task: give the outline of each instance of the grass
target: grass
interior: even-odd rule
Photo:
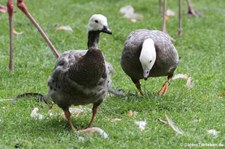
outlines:
[[[32,98],[25,98],[16,102],[0,101],[0,148],[13,148],[17,147],[24,148],[180,148],[204,145],[225,145],[225,124],[224,109],[225,99],[219,95],[225,90],[225,73],[224,69],[225,63],[225,34],[224,30],[225,16],[222,11],[225,1],[221,0],[214,1],[210,0],[193,1],[194,8],[202,14],[198,17],[183,16],[183,37],[177,37],[177,13],[175,17],[171,17],[167,25],[168,33],[176,40],[175,45],[181,58],[176,74],[181,73],[189,74],[195,82],[193,89],[186,89],[184,80],[172,81],[168,94],[164,97],[154,95],[165,81],[166,77],[148,79],[148,81],[141,81],[144,91],[147,95],[143,97],[139,96],[123,98],[109,96],[100,106],[94,125],[106,131],[109,135],[109,139],[104,139],[97,134],[91,137],[85,136],[85,141],[79,141],[80,135],[72,133],[68,124],[61,114],[62,110],[56,106],[53,107],[53,117],[47,116],[48,108],[44,103],[38,103]],[[101,13],[107,16],[109,24],[113,32],[112,36],[101,34],[100,47],[108,61],[113,65],[117,73],[112,77],[115,88],[121,88],[128,92],[137,92],[135,87],[129,78],[125,75],[120,66],[119,62],[123,44],[128,34],[132,31],[139,28],[160,29],[162,20],[158,12],[158,0],[139,0],[135,1],[125,0],[85,0],[81,1],[75,0],[59,1],[39,1],[31,0],[25,2],[31,13],[45,30],[60,53],[70,49],[85,49],[87,40],[87,23],[90,16],[95,13]],[[24,34],[15,36],[15,72],[11,75],[8,70],[8,51],[9,47],[8,24],[8,18],[6,14],[0,14],[0,99],[9,98],[25,92],[38,92],[44,94],[48,91],[47,82],[56,61],[47,45],[36,30],[22,12],[16,9],[14,16],[15,29]],[[135,23],[131,23],[122,17],[119,12],[120,8],[128,4],[132,5],[138,13],[143,14],[145,18]],[[165,119],[165,113],[185,132],[185,135],[178,135],[167,125],[162,125],[157,119]],[[91,112],[77,117],[73,116],[73,122],[78,129],[82,129],[89,123]],[[47,117],[43,120],[35,120],[29,116],[34,107],[39,107],[41,113]],[[134,123],[135,120],[144,120],[148,121],[145,131],[140,131]],[[73,32],[55,31],[54,27],[58,25],[69,25],[73,28]],[[178,7],[177,2],[170,1],[167,6],[177,12]],[[207,133],[208,129],[214,129],[220,132],[217,137]],[[139,112],[135,117],[130,117],[126,114],[131,110]],[[112,123],[113,118],[119,118],[123,121]],[[183,2],[183,13],[186,13],[186,3]],[[7,0],[0,0],[0,4],[4,4]],[[88,104],[87,109],[92,107]]]

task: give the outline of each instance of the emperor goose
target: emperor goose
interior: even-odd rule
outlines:
[[[70,105],[83,105],[93,103],[92,116],[90,122],[88,126],[92,126],[98,107],[102,102],[105,97],[106,93],[108,89],[108,83],[110,80],[110,68],[108,63],[107,66],[102,53],[98,48],[99,35],[102,32],[109,34],[113,34],[112,33],[108,26],[107,20],[105,16],[99,14],[95,14],[90,18],[88,28],[88,50],[72,50],[64,52],[58,59],[52,74],[48,81],[49,91],[45,98],[51,98],[59,107],[63,109],[66,118],[72,130],[75,132],[77,131],[72,123],[71,116],[69,109]]]
[[[144,94],[141,88],[140,79],[145,79],[146,81],[148,77],[154,77],[167,76],[168,80],[163,86],[159,92],[159,94],[165,95],[167,91],[169,83],[173,76],[175,70],[179,62],[179,59],[177,51],[171,41],[171,37],[167,34],[157,30],[140,29],[130,33],[125,42],[124,47],[121,58],[121,66],[124,71],[131,79],[142,96]]]

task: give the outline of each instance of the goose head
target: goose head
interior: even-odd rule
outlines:
[[[139,60],[141,64],[143,71],[143,77],[146,81],[154,64],[156,59],[156,52],[154,44],[154,41],[152,39],[148,38],[149,39],[144,40],[139,58]]]
[[[88,31],[96,31],[103,32],[108,34],[112,34],[112,33],[109,27],[108,28],[107,18],[104,16],[100,14],[94,14],[94,16],[93,14],[89,20]]]

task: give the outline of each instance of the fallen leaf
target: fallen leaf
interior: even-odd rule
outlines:
[[[175,125],[171,118],[169,118],[166,114],[165,117],[166,115],[166,119],[167,121],[169,126],[178,134],[179,134],[183,135],[184,133],[182,130]]]
[[[144,121],[135,121],[135,123],[139,128],[142,132],[144,130],[147,123],[145,119]]]
[[[58,30],[62,30],[72,32],[73,31],[72,27],[67,25],[68,26],[59,26],[54,29]]]
[[[168,20],[169,22],[169,16],[165,16],[166,23]]]
[[[138,113],[138,112],[130,110],[128,112],[128,116],[131,117],[133,117],[137,115]]]
[[[22,32],[18,32],[14,29],[16,28],[13,28],[13,34],[16,35],[20,35],[24,33]]]
[[[222,92],[220,95],[221,97],[225,97],[225,92]]]

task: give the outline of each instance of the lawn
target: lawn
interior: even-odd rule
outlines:
[[[175,12],[175,16],[170,18],[167,25],[167,31],[175,40],[174,44],[181,58],[180,63],[175,73],[187,74],[195,81],[192,89],[185,87],[185,80],[177,80],[171,83],[167,96],[160,96],[156,94],[166,79],[166,77],[150,78],[146,81],[142,80],[141,84],[146,95],[141,97],[129,77],[125,75],[120,66],[120,57],[125,39],[131,31],[142,28],[161,30],[162,18],[158,12],[158,0],[82,0],[69,0],[39,1],[31,0],[25,1],[29,10],[46,32],[57,49],[60,53],[72,49],[85,49],[87,44],[87,25],[89,17],[93,14],[98,13],[104,14],[108,19],[108,23],[114,35],[101,34],[100,47],[106,58],[113,66],[116,72],[112,77],[114,89],[122,89],[126,92],[136,93],[136,96],[130,96],[123,98],[111,95],[100,105],[95,121],[95,126],[101,128],[110,136],[106,139],[96,134],[91,136],[72,133],[61,109],[55,104],[52,110],[53,116],[48,115],[48,106],[41,102],[36,102],[34,97],[24,98],[15,102],[5,100],[26,92],[37,92],[43,94],[48,92],[47,81],[50,76],[56,60],[49,48],[37,31],[23,13],[16,8],[14,15],[14,25],[17,32],[23,33],[14,37],[15,51],[15,71],[11,74],[8,69],[8,51],[9,47],[8,20],[7,14],[0,13],[0,132],[0,148],[85,148],[184,148],[200,146],[204,148],[211,146],[225,146],[225,97],[221,95],[225,90],[225,30],[225,0],[214,1],[210,0],[192,0],[194,9],[198,10],[201,16],[195,17],[185,15],[188,6],[183,0],[183,34],[180,38],[177,34],[178,14],[178,1],[168,1],[168,7]],[[136,12],[143,14],[145,18],[134,23],[127,20],[119,13],[120,8],[129,4],[133,6]],[[72,116],[74,125],[79,129],[86,127],[91,116],[90,110],[77,116]],[[183,131],[183,135],[178,134],[167,124],[162,124],[159,119],[166,120],[166,115]],[[38,107],[40,111],[45,117],[41,120],[34,119],[30,115],[34,107]],[[55,30],[55,26],[68,25],[74,30],[72,32],[60,30]],[[147,121],[146,128],[142,131],[135,125],[135,121],[143,121]],[[92,105],[78,107],[83,109],[91,109]],[[208,130],[215,130],[219,134],[209,134]],[[137,114],[132,116],[128,114],[130,110]],[[7,0],[0,0],[0,4],[5,4]]]

